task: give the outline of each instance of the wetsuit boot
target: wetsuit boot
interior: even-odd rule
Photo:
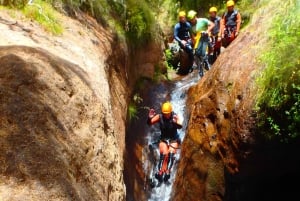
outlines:
[[[194,55],[193,47],[192,46],[191,41],[188,41],[188,43],[185,48],[188,55],[188,60],[189,58],[187,73],[189,73],[193,71]]]
[[[210,70],[211,66],[209,61],[209,57],[210,56],[206,55],[204,57],[204,65],[206,70]]]
[[[176,154],[172,153],[169,153],[168,158],[168,162],[167,171],[164,177],[164,181],[167,181],[170,177],[171,169],[173,165],[175,157],[173,156]]]
[[[155,173],[155,177],[159,182],[163,182],[162,181],[163,177],[162,179],[163,173],[162,175],[161,169],[164,159],[166,155],[162,154],[160,154],[159,162],[157,168],[158,169],[156,175]]]

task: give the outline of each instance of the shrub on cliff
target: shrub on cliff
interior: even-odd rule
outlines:
[[[278,11],[276,16],[274,18],[272,26],[268,33],[269,39],[268,47],[260,58],[261,63],[265,65],[265,69],[262,73],[258,80],[259,92],[257,103],[257,109],[259,116],[259,126],[267,138],[271,139],[278,138],[284,142],[289,142],[294,138],[298,138],[300,135],[300,58],[300,31],[300,17],[296,14],[300,12],[299,4],[298,7],[295,0],[287,1],[280,3],[283,5],[277,6]]]

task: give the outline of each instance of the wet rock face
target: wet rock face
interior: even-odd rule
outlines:
[[[252,110],[254,100],[253,79],[254,72],[257,66],[254,61],[256,55],[254,49],[248,48],[259,42],[257,38],[252,37],[251,34],[241,34],[220,56],[212,68],[201,80],[197,85],[189,90],[189,97],[188,101],[190,116],[188,130],[183,144],[181,158],[175,184],[174,198],[173,201],[182,200],[188,201],[201,200],[223,200],[225,195],[225,186],[224,171],[233,174],[239,172],[239,159],[246,151],[247,144],[252,144],[253,138],[251,131],[254,122]]]
[[[162,56],[161,43],[154,43],[135,54],[132,61],[126,44],[118,41],[112,31],[104,29],[92,18],[82,13],[77,12],[80,22],[62,15],[59,18],[66,29],[61,36],[53,36],[46,32],[36,22],[28,21],[18,12],[14,19],[5,10],[0,13],[1,22],[0,27],[0,110],[0,200],[9,201],[24,199],[32,201],[49,200],[61,201],[66,200],[98,200],[107,200],[118,201],[125,200],[126,191],[123,179],[125,140],[125,129],[127,114],[127,106],[136,80],[141,76],[152,77],[154,73],[154,64],[158,64]]]
[[[0,107],[1,111],[0,122],[0,159],[1,163],[0,172],[1,200],[17,200],[21,197],[32,200],[124,200],[124,191],[122,171],[122,160],[116,148],[117,143],[112,116],[109,110],[95,94],[90,85],[88,76],[79,67],[48,52],[33,48],[12,46],[0,48]]]
[[[87,28],[77,21],[65,16],[59,16],[67,30],[60,36],[51,36],[33,21],[27,21],[23,18],[12,19],[8,13],[1,11],[0,54],[0,106],[1,110],[0,121],[0,200],[9,201],[24,199],[33,201],[48,200],[98,200],[124,200],[126,195],[123,177],[123,155],[125,140],[125,126],[128,96],[129,96],[125,75],[126,65],[126,48],[123,44],[113,45],[119,51],[112,51],[113,38],[111,32],[98,25],[95,20],[81,13],[81,20],[90,25]]]
[[[276,142],[264,141],[255,125],[256,115],[253,110],[255,99],[255,79],[261,68],[257,62],[258,57],[264,50],[264,46],[268,43],[267,32],[272,20],[274,9],[271,3],[262,10],[269,15],[254,15],[250,24],[222,53],[210,70],[201,80],[198,84],[190,89],[188,103],[190,118],[186,136],[183,142],[181,156],[174,188],[172,201],[187,201],[204,200],[209,201],[222,200],[226,201],[279,200],[298,200],[297,188],[292,181],[299,178],[300,160],[294,153],[299,153],[299,140],[289,144],[284,145]]]

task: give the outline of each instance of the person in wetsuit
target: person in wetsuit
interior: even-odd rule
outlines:
[[[179,20],[178,23],[175,24],[174,31],[174,37],[175,41],[177,41],[180,47],[187,53],[189,61],[188,63],[188,67],[187,71],[190,71],[192,68],[193,63],[194,59],[194,54],[193,50],[192,37],[191,39],[192,29],[191,24],[187,21],[186,16],[186,12],[182,11],[180,11],[178,16]]]
[[[177,130],[182,128],[182,123],[180,119],[177,114],[173,111],[171,102],[166,102],[162,104],[162,105],[160,114],[156,114],[154,109],[150,109],[148,116],[147,124],[152,125],[158,123],[160,128],[161,133],[160,137],[159,148],[160,156],[156,175],[155,173],[156,180],[157,178],[160,183],[162,180],[167,181],[170,177],[170,172],[174,162],[176,150],[179,146],[180,140]],[[165,173],[161,170],[165,157],[168,157],[167,171]]]
[[[212,52],[210,52],[210,57],[209,59],[211,64],[213,64],[218,56],[220,55],[221,51],[221,40],[220,25],[221,17],[217,15],[217,8],[213,6],[209,10],[209,20],[213,22],[214,22],[215,25],[211,32],[211,38]]]
[[[222,17],[220,25],[220,29],[222,40],[222,44],[225,48],[237,37],[239,33],[242,20],[241,19],[241,15],[239,11],[234,8],[235,4],[234,1],[230,0],[226,3],[227,8],[227,12],[224,13]]]

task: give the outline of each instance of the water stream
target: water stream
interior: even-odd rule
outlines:
[[[187,122],[188,118],[186,114],[186,103],[185,105],[186,100],[187,90],[199,80],[197,74],[191,74],[178,81],[171,83],[170,92],[170,99],[169,99],[173,106],[174,112],[178,114],[180,118],[184,120],[183,123],[183,128],[178,130],[181,141],[182,141],[185,135],[186,128],[187,126]],[[172,171],[171,177],[168,184],[163,183],[161,186],[150,189],[150,192],[148,201],[169,201],[171,195],[172,189],[172,185],[174,181],[177,168],[177,164],[180,158],[180,148],[176,154],[175,164]],[[154,128],[148,130],[146,137],[146,142],[148,145],[152,142],[156,140],[159,135],[159,130],[157,131],[155,130],[154,133],[157,133],[158,135],[153,135]],[[150,175],[153,175],[152,171],[156,168],[156,164],[152,164],[154,163],[145,156],[144,167],[144,171],[147,172],[147,168],[152,167],[151,170]],[[157,146],[155,150],[156,152],[156,159],[158,159],[159,152]],[[155,129],[158,129],[157,126]]]
[[[154,177],[154,172],[156,169],[156,162],[159,155],[158,146],[158,142],[160,134],[159,126],[158,124],[150,126],[146,125],[147,114],[148,116],[148,109],[143,109],[139,117],[131,126],[128,134],[127,145],[129,140],[130,147],[136,147],[136,152],[132,151],[130,155],[131,159],[131,163],[137,163],[137,165],[129,164],[128,170],[127,180],[131,180],[131,182],[127,182],[128,193],[131,194],[127,199],[129,201],[169,201],[171,196],[173,182],[174,182],[178,162],[180,159],[180,149],[177,150],[176,158],[170,178],[168,183],[162,183],[161,186],[152,188],[148,183],[152,183],[148,179],[152,179],[156,181]],[[153,108],[158,112],[160,112],[160,107],[163,102],[168,101],[172,103],[174,112],[178,114],[181,119],[183,119],[183,128],[178,130],[181,141],[184,139],[188,118],[186,111],[186,105],[187,91],[190,87],[198,82],[199,78],[197,71],[172,81],[159,83],[146,89],[141,96],[143,100],[143,108]],[[130,173],[134,168],[136,172],[143,172],[143,174],[139,173]],[[141,165],[140,170],[138,167],[140,163]],[[144,196],[136,196],[143,194],[144,192]],[[136,159],[131,158],[135,155]],[[136,154],[137,152],[141,152],[141,154]],[[129,188],[128,184],[133,186]]]

